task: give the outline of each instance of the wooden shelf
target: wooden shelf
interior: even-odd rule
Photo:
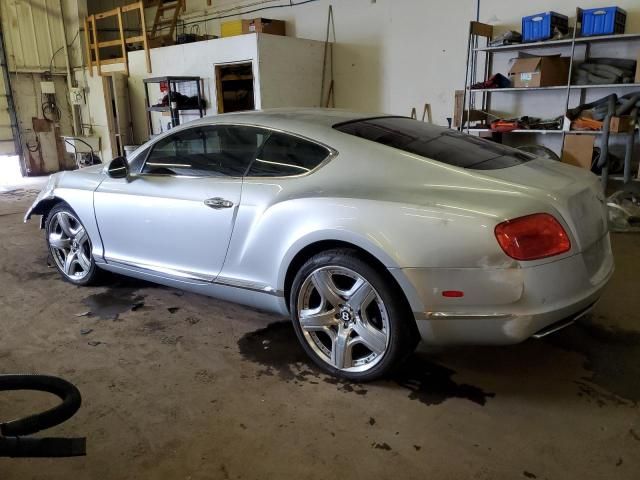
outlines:
[[[533,129],[519,129],[513,130],[506,132],[499,132],[486,128],[470,128],[468,132],[477,133],[487,132],[498,133],[518,133],[541,134],[561,134],[563,130],[555,130]]]
[[[246,74],[242,75],[234,74],[227,74],[219,80],[223,82],[228,81],[245,81],[249,80],[253,81],[254,78],[252,74]]]
[[[565,38],[567,39],[545,41],[541,42],[522,43],[518,44],[489,47],[483,47],[473,48],[474,51],[496,52],[549,48],[571,46],[573,39],[571,38]],[[640,40],[640,34],[633,33],[631,34],[625,34],[607,35],[587,37],[576,37],[575,42],[585,44],[589,43],[630,40]]]

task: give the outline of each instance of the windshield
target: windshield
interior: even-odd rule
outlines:
[[[511,167],[521,164],[537,157],[527,153],[487,140],[442,127],[404,117],[379,117],[346,122],[334,125],[335,129],[345,133],[369,140],[404,151],[458,167],[481,170],[490,170]]]

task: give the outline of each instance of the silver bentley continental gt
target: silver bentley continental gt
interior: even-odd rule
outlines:
[[[88,285],[106,270],[291,316],[299,342],[312,360],[329,373],[356,381],[372,380],[388,372],[412,352],[420,339],[429,344],[510,344],[552,333],[590,311],[614,271],[604,198],[596,177],[586,170],[543,159],[489,141],[403,117],[361,114],[340,110],[294,109],[227,114],[196,120],[148,141],[126,160],[118,156],[107,165],[54,174],[27,213],[41,215],[48,248],[62,277],[75,285]]]

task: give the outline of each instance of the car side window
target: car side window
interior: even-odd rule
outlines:
[[[254,157],[264,137],[264,131],[254,127],[236,126],[219,126],[195,127],[179,131],[154,144],[141,173],[192,176],[225,176],[238,177],[243,176]]]
[[[281,133],[272,133],[267,139],[257,157],[251,166],[247,175],[251,177],[268,177],[291,176],[303,174],[310,172],[329,156],[330,152],[327,148],[313,142],[305,140],[295,136]]]

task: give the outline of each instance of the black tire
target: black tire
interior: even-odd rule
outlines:
[[[292,321],[297,336],[304,350],[321,369],[334,376],[352,381],[363,382],[370,381],[387,375],[400,365],[414,350],[419,338],[414,318],[403,293],[389,274],[374,267],[354,250],[346,248],[323,251],[309,259],[298,271],[293,281],[289,300]],[[381,312],[380,317],[386,317],[386,327],[378,318],[379,333],[386,333],[386,348],[383,353],[377,354],[371,349],[371,354],[376,355],[368,366],[359,367],[337,368],[332,364],[338,329],[352,332],[347,335],[347,340],[354,332],[350,329],[355,329],[358,322],[362,322],[363,314],[344,304],[339,308],[328,309],[329,302],[323,300],[319,290],[315,286],[314,279],[317,274],[328,272],[333,281],[342,275],[342,269],[355,273],[372,286],[375,303],[371,300],[368,308],[365,304],[367,311],[374,303],[374,313],[386,310],[386,316]],[[321,330],[310,332],[308,325],[304,330],[301,324],[299,312],[308,302],[315,302],[319,311],[329,309],[328,313],[334,312],[337,324],[328,328],[336,331],[336,338]],[[352,348],[348,358],[351,363],[354,357]],[[349,317],[349,312],[353,316],[343,324],[343,319]],[[362,371],[353,371],[354,368],[368,368]],[[366,320],[369,325],[373,325],[373,321]],[[327,359],[329,348],[331,358]],[[344,309],[350,310],[344,315]]]
[[[68,204],[62,202],[55,205],[48,213],[45,223],[45,237],[49,253],[53,260],[53,263],[59,272],[63,279],[75,285],[82,286],[91,285],[97,283],[101,275],[101,271],[96,265],[91,251],[92,245],[91,240],[84,226],[79,219],[79,217]],[[82,275],[76,273],[81,267],[78,262],[76,267],[68,274],[63,267],[63,251],[52,246],[50,241],[52,233],[65,235],[58,223],[57,216],[62,213],[72,219],[71,226],[77,228],[81,227],[86,233],[86,237],[81,246],[74,247],[77,255],[83,254],[83,265],[87,266]],[[73,239],[69,239],[71,244],[73,244]]]

